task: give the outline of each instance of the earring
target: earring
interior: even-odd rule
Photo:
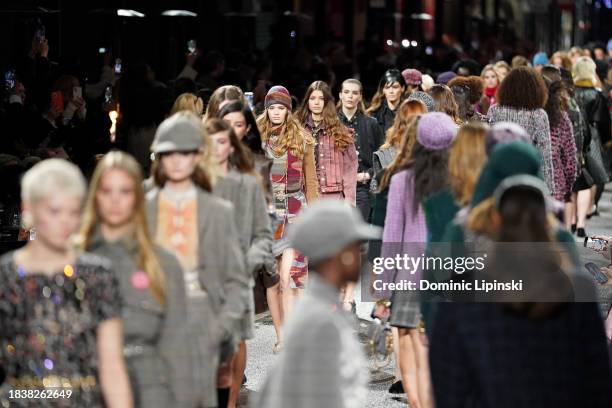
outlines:
[[[33,221],[31,213],[28,211],[23,211],[21,217],[21,223],[23,228],[26,229],[31,229],[33,225]]]
[[[353,253],[351,252],[343,252],[340,259],[341,263],[345,266],[349,266],[354,264],[355,260],[355,257]]]

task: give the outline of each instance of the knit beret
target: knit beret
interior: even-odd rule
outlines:
[[[530,136],[524,129],[524,128],[517,124],[512,122],[497,122],[487,132],[485,140],[486,151],[488,155],[498,144],[506,144],[515,141],[519,141],[530,142]]]
[[[475,188],[472,200],[472,208],[492,195],[501,182],[508,177],[521,174],[526,174],[543,178],[540,171],[541,163],[541,156],[537,149],[531,144],[520,141],[516,141],[507,144],[503,144],[495,147],[482,171]]]
[[[433,99],[430,95],[425,92],[419,91],[414,91],[408,98],[408,100],[417,100],[423,103],[427,108],[428,112],[430,112],[434,111],[434,103]]]
[[[436,78],[436,83],[445,85],[452,79],[458,75],[454,72],[450,71],[446,71],[438,75],[437,80]]]
[[[265,109],[269,108],[272,104],[280,104],[284,106],[289,110],[291,110],[292,106],[290,93],[285,87],[277,85],[270,88],[265,98],[264,105]]]
[[[409,68],[404,70],[401,73],[407,85],[420,85],[422,82],[422,74],[419,70]]]
[[[458,128],[454,121],[447,114],[440,112],[429,112],[421,116],[417,126],[417,140],[422,146],[431,150],[440,150],[447,149],[452,142],[457,132]]]

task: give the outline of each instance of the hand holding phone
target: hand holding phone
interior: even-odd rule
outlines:
[[[590,262],[585,264],[585,267],[587,270],[595,279],[599,284],[606,284],[609,280],[607,275],[603,273],[600,269],[595,263]]]
[[[63,96],[61,92],[62,91],[56,91],[52,93],[51,98],[51,109],[58,114],[62,113],[64,109],[64,105]]]

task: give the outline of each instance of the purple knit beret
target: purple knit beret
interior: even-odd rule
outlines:
[[[290,111],[292,107],[292,103],[290,94],[288,90],[282,86],[278,85],[270,88],[265,98],[264,105],[265,109],[269,108],[272,104],[280,104],[284,106]]]
[[[443,150],[448,148],[451,144],[457,132],[458,128],[452,118],[446,114],[441,112],[430,112],[422,115],[418,123],[416,140],[424,147],[431,150]]]
[[[438,84],[445,84],[445,85],[452,79],[458,75],[452,71],[447,71],[438,75],[436,82]]]

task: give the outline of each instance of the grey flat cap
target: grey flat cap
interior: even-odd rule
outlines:
[[[352,242],[379,239],[382,235],[382,229],[368,224],[364,222],[359,211],[342,200],[325,199],[315,203],[299,215],[298,220],[288,229],[288,238],[292,247],[304,254],[312,262],[318,262],[329,258],[337,254]]]
[[[203,147],[204,141],[203,127],[199,118],[191,112],[178,112],[162,122],[157,128],[151,149],[155,154],[171,152],[185,152],[198,150]]]

